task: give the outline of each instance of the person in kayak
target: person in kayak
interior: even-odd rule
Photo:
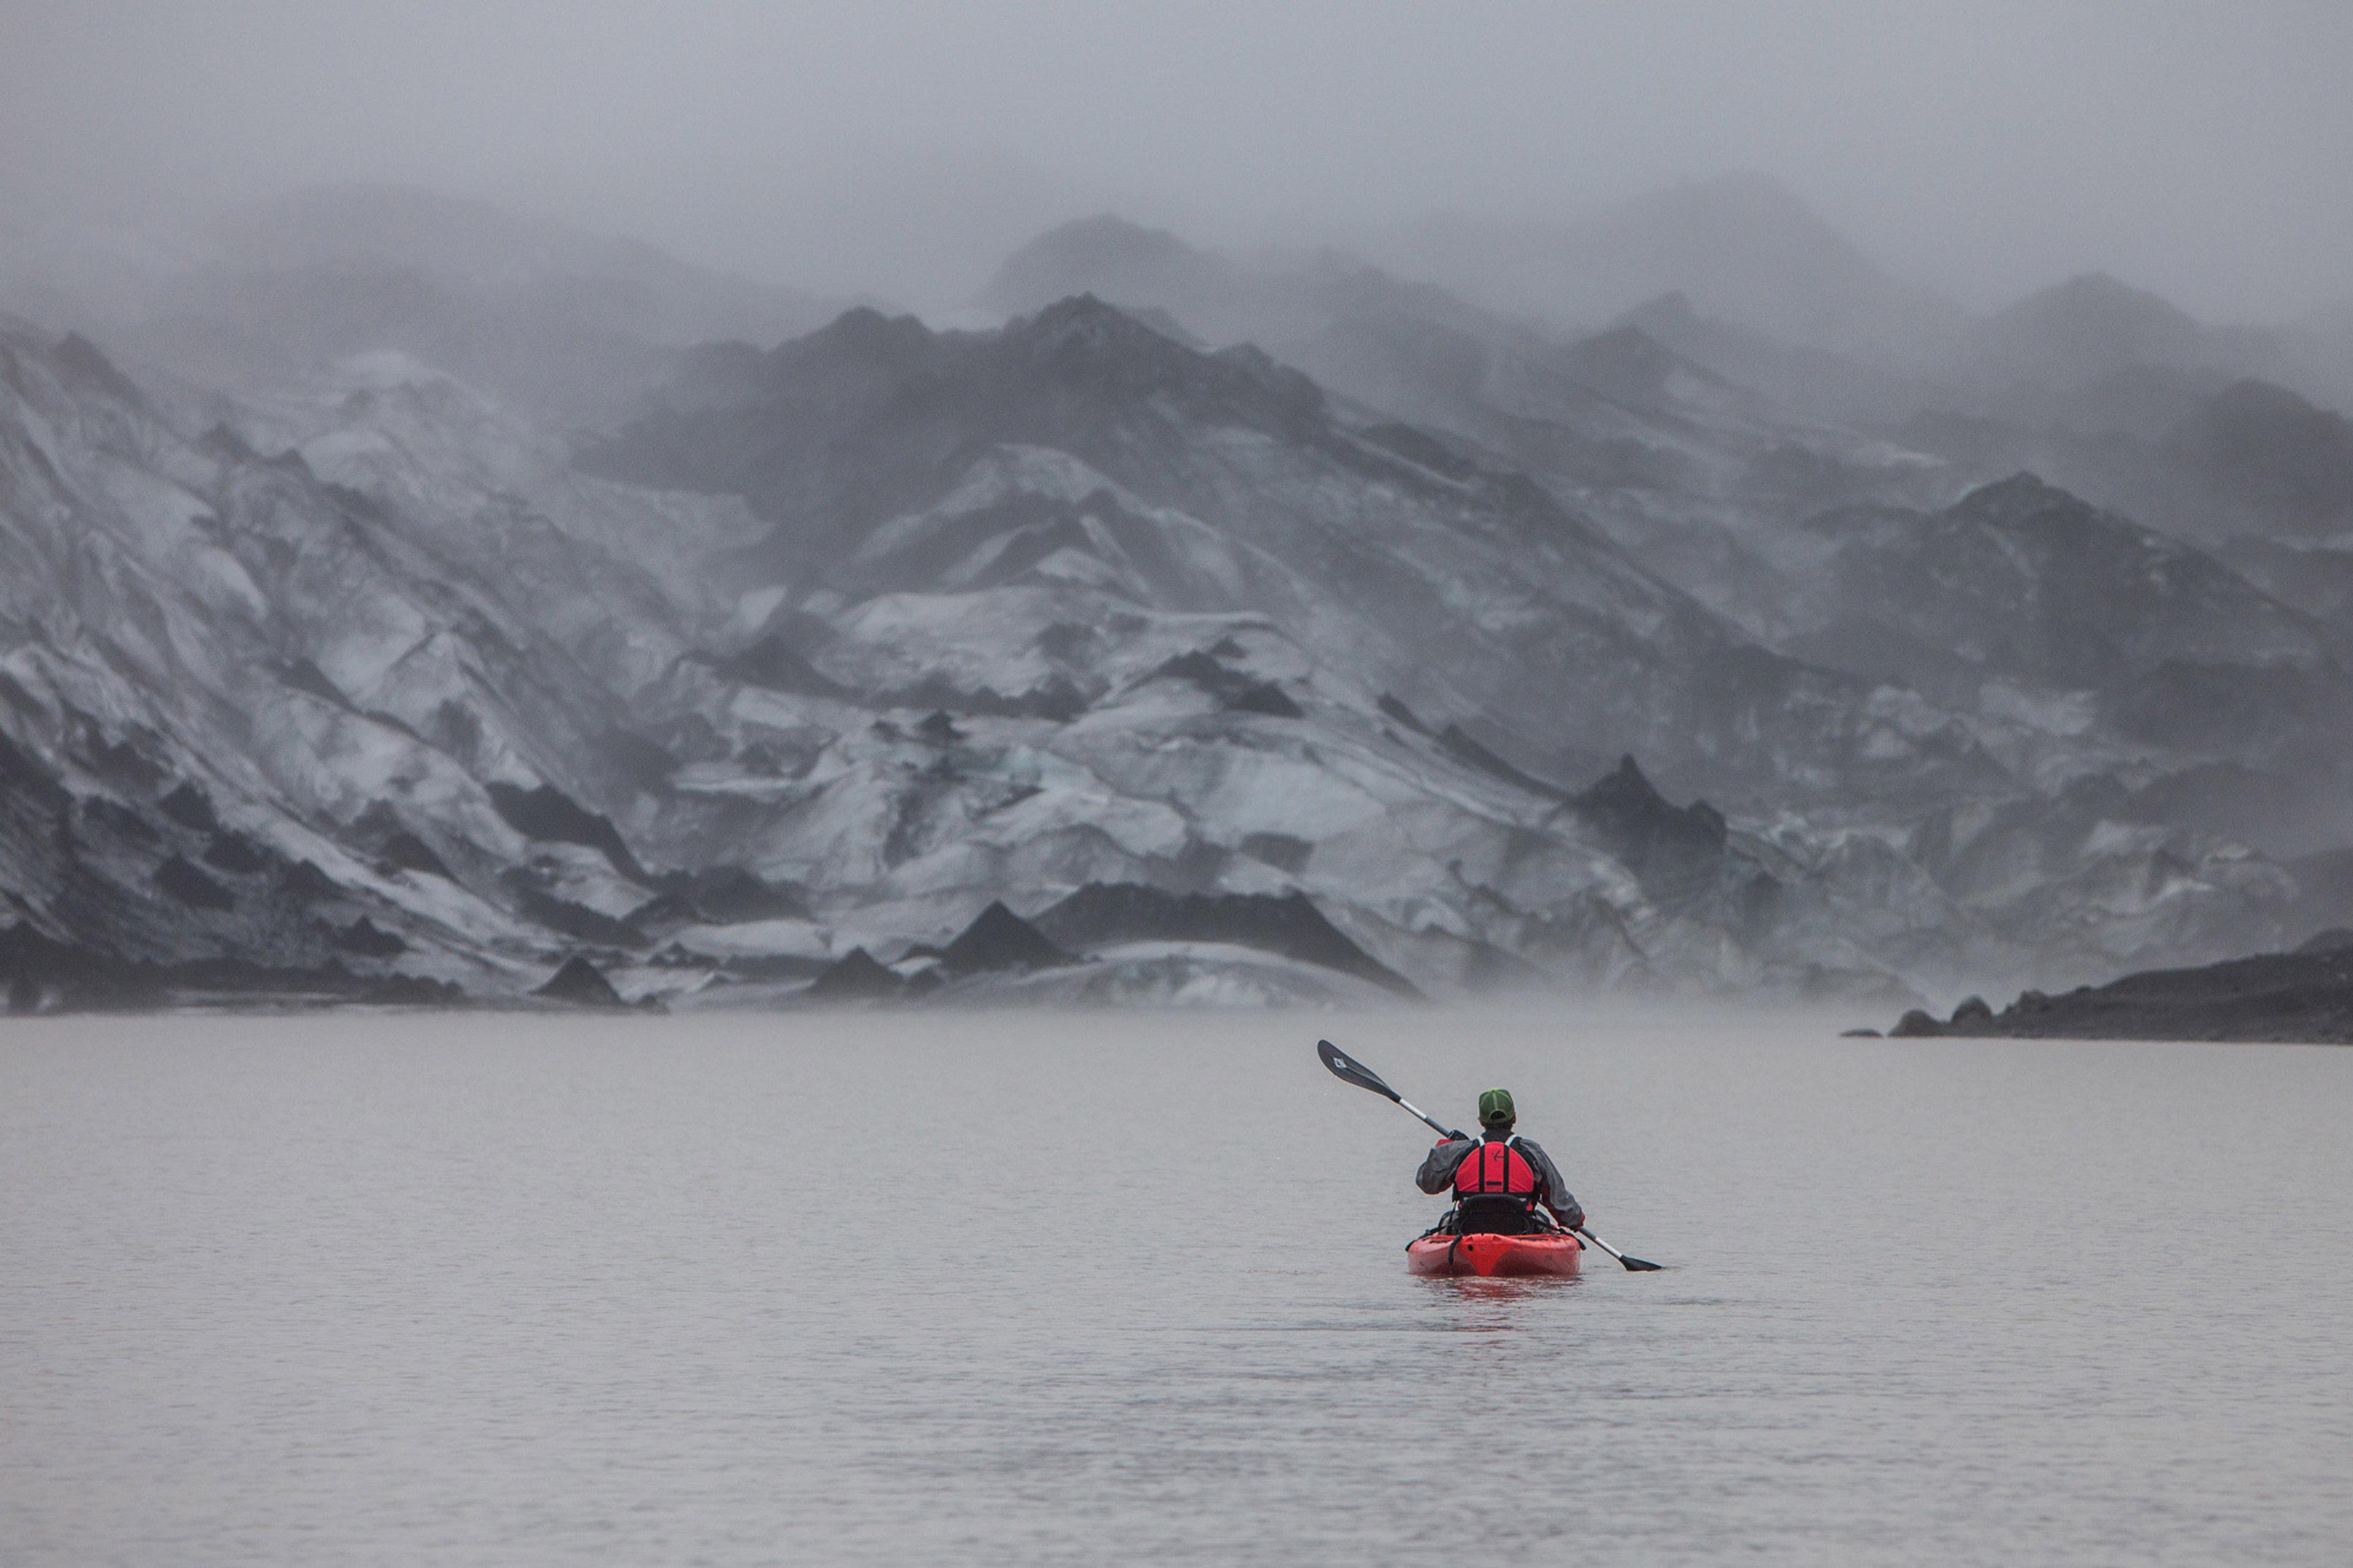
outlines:
[[[1509,1091],[1493,1088],[1480,1095],[1477,1107],[1483,1133],[1479,1138],[1459,1135],[1440,1142],[1423,1160],[1416,1182],[1426,1194],[1451,1191],[1456,1198],[1452,1229],[1458,1234],[1522,1235],[1546,1227],[1538,1208],[1550,1210],[1564,1229],[1579,1229],[1585,1223],[1585,1215],[1551,1159],[1538,1144],[1514,1134],[1515,1106]]]

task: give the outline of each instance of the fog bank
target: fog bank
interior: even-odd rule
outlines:
[[[2353,268],[2353,97],[2341,90],[2353,12],[2335,5],[1873,6],[1820,1],[1751,9],[1628,10],[1498,4],[1430,7],[900,4],[874,9],[725,2],[683,9],[606,0],[477,6],[431,0],[359,8],[248,0],[190,8],[137,0],[20,0],[0,17],[0,205],[60,202],[137,212],[163,203],[258,198],[305,182],[361,178],[417,182],[654,240],[692,259],[808,288],[951,305],[978,283],[977,268],[1054,220],[1108,206],[1222,244],[1348,238],[1446,210],[1490,219],[1552,220],[1656,184],[1753,168],[1786,182],[1872,252],[1967,304],[1989,307],[2073,271],[2108,269],[2213,319],[2283,317],[2343,295]]]

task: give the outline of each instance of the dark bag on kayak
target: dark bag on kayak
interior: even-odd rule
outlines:
[[[1455,1234],[1525,1235],[1541,1229],[1525,1201],[1507,1196],[1472,1196],[1463,1198],[1455,1211],[1451,1229]]]

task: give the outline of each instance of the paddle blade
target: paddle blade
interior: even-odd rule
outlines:
[[[1379,1094],[1392,1100],[1399,1100],[1401,1097],[1368,1068],[1352,1058],[1327,1040],[1318,1040],[1316,1049],[1322,1061],[1335,1076],[1356,1086]]]
[[[1627,1271],[1660,1271],[1663,1268],[1662,1265],[1629,1256],[1622,1256],[1620,1260]]]

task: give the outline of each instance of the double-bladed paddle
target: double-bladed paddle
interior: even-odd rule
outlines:
[[[1447,1139],[1464,1140],[1470,1135],[1445,1126],[1406,1100],[1371,1069],[1326,1040],[1318,1039],[1317,1055],[1329,1070],[1344,1081],[1376,1093],[1401,1106]],[[1574,1233],[1620,1262],[1629,1271],[1658,1271],[1662,1266],[1625,1255],[1581,1227]]]

